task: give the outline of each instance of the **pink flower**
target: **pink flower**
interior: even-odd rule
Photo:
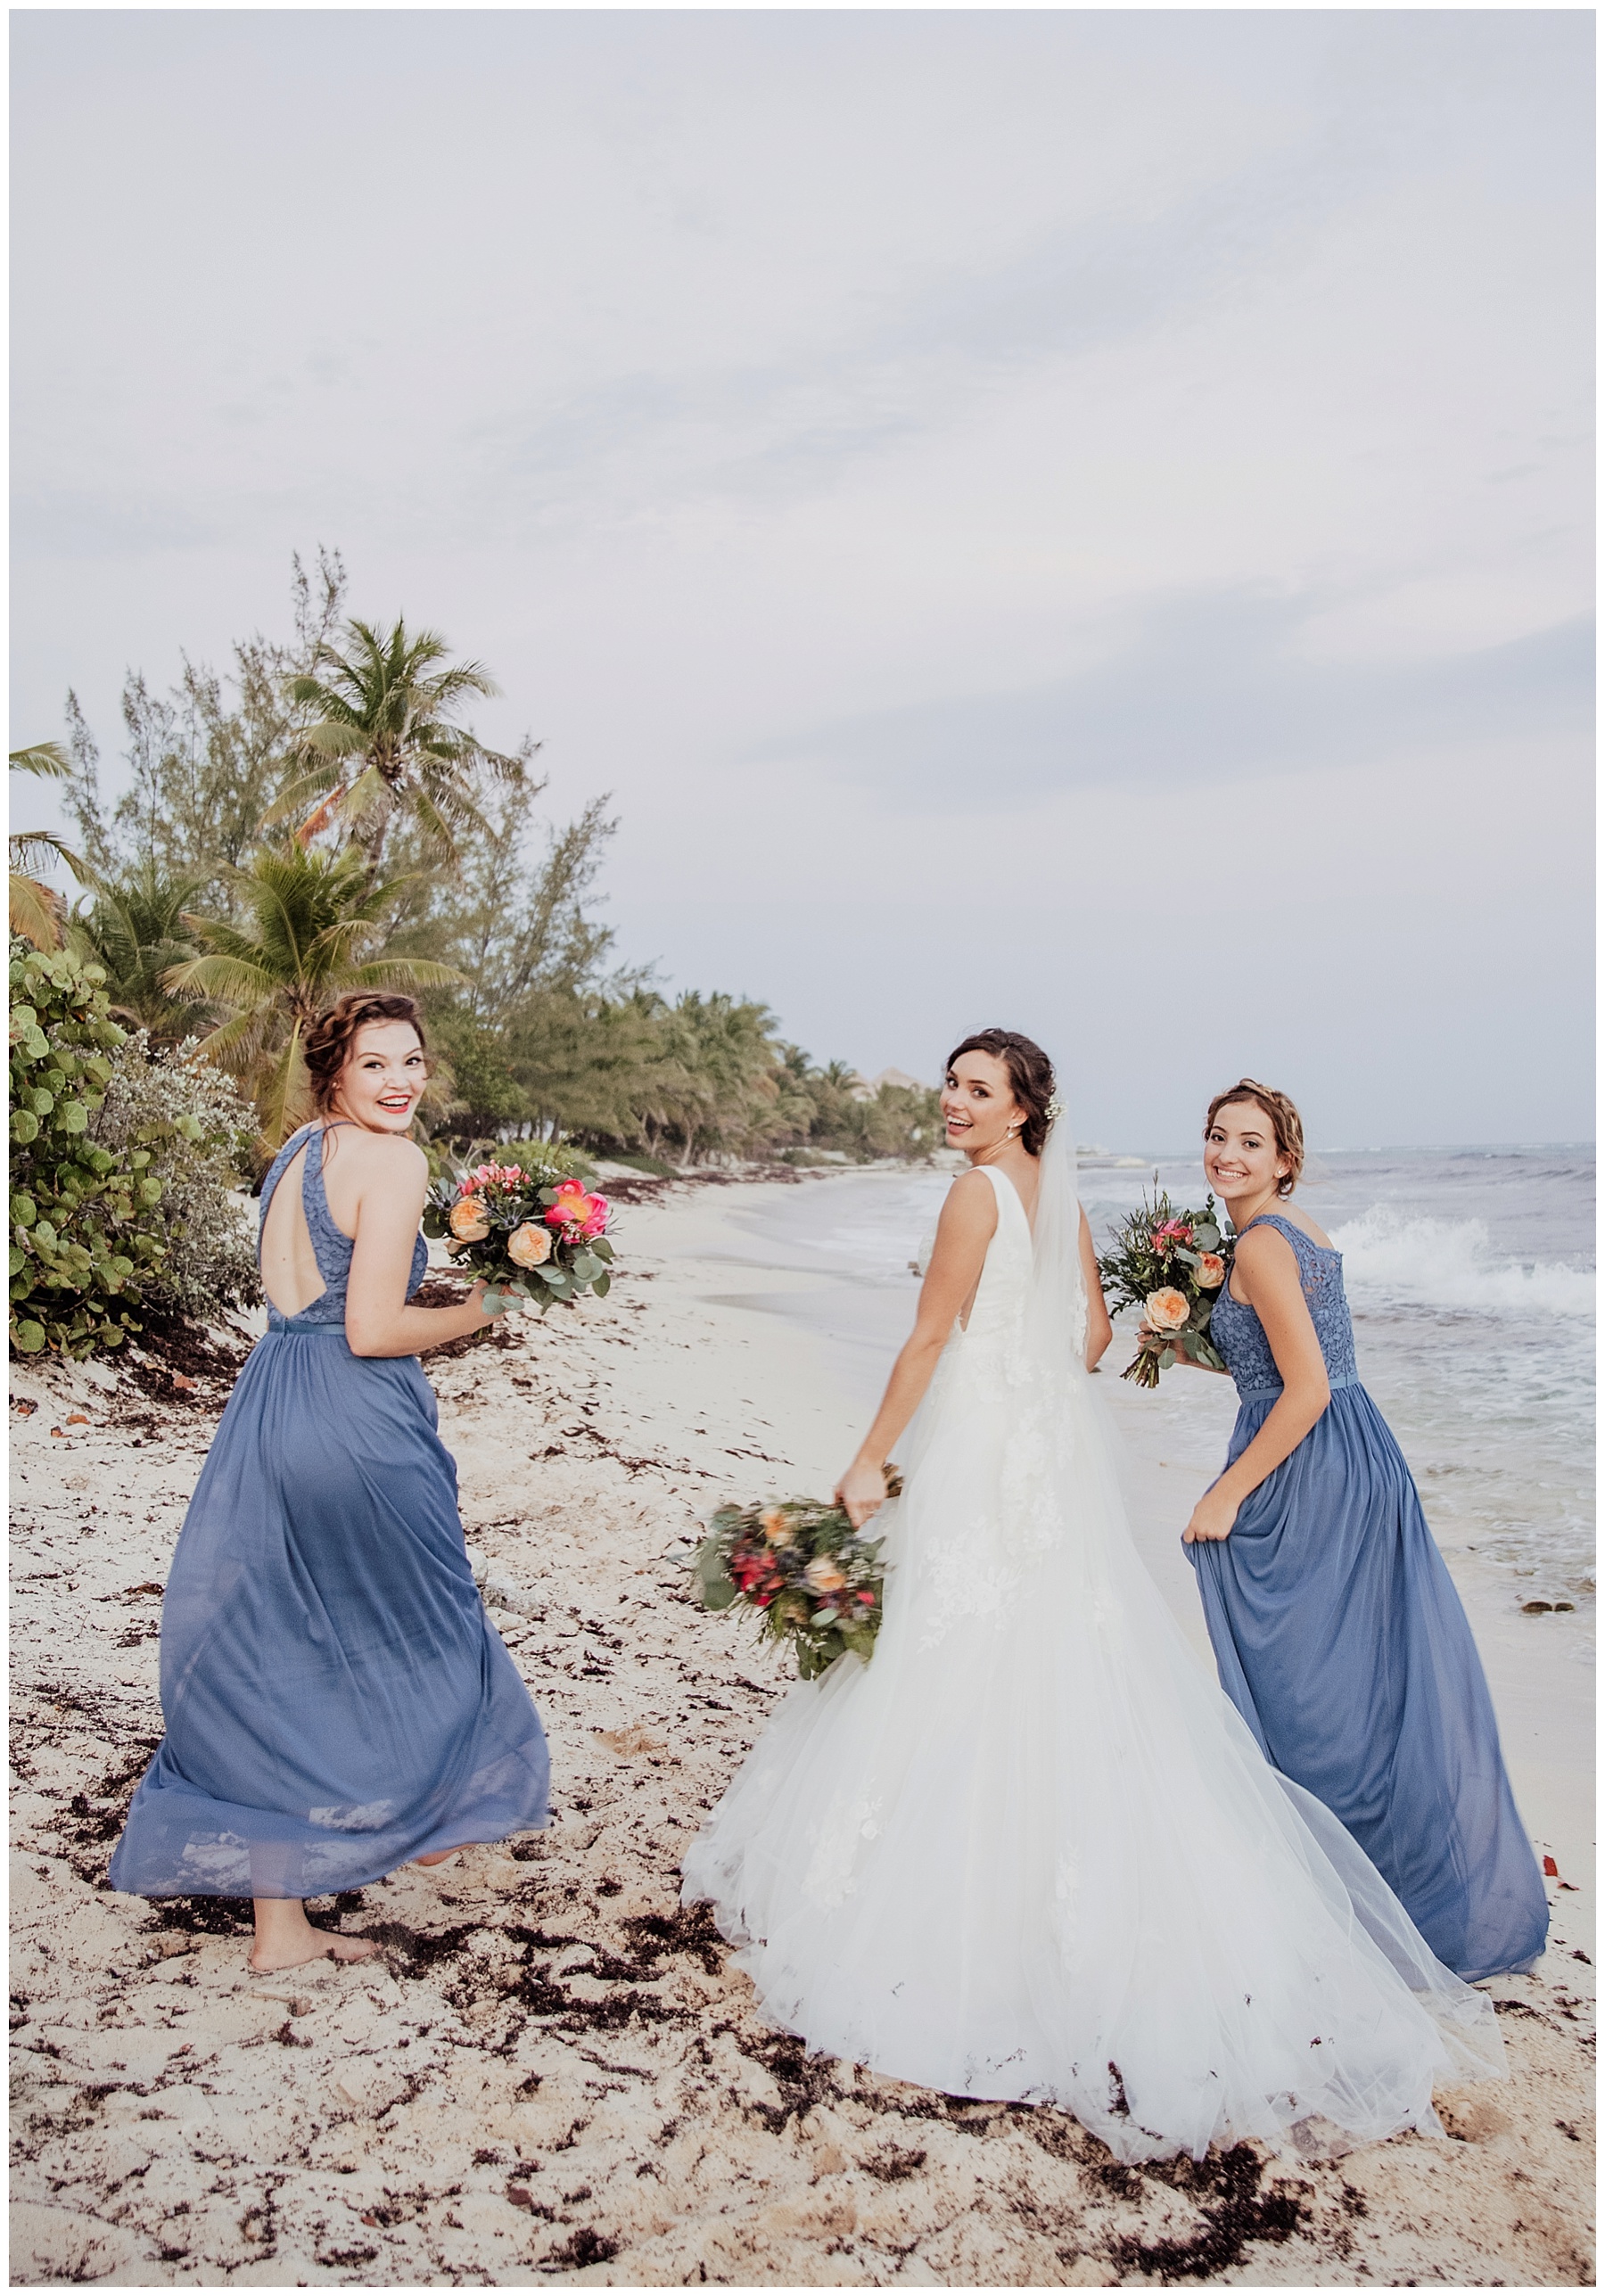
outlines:
[[[500,1184],[510,1186],[521,1181],[524,1176],[517,1167],[501,1165],[485,1162],[459,1183],[459,1196],[477,1193],[486,1186]]]
[[[1151,1239],[1154,1248],[1162,1252],[1171,1244],[1191,1245],[1193,1233],[1191,1227],[1185,1222],[1173,1219],[1162,1223],[1152,1234]]]
[[[556,1198],[545,1215],[547,1224],[573,1229],[587,1236],[600,1233],[606,1224],[609,1208],[605,1198],[588,1195],[580,1182],[571,1179],[561,1182],[556,1193]]]

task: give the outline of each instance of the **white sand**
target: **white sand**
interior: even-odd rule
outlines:
[[[216,1930],[105,1890],[105,1856],[158,1729],[156,1596],[223,1389],[159,1401],[103,1373],[21,1368],[12,1394],[39,1408],[13,1423],[15,2283],[524,2285],[547,2277],[623,2284],[1346,2284],[1576,2285],[1591,2279],[1593,1960],[1586,1891],[1556,1895],[1556,1941],[1533,1978],[1496,1981],[1513,2078],[1440,2099],[1452,2139],[1405,2138],[1297,2172],[1254,2154],[1132,2173],[1057,2114],[956,2104],[802,2053],[753,2019],[750,1990],[701,1921],[677,1913],[680,1847],[755,1733],[784,1675],[739,1622],[690,1607],[671,1548],[723,1496],[827,1489],[875,1399],[845,1396],[830,1357],[804,1330],[735,1300],[806,1280],[728,1258],[727,1193],[702,1189],[626,1214],[614,1296],[432,1363],[472,1541],[488,1555],[497,1616],[547,1721],[559,1817],[550,1831],[428,1877],[411,1870],[324,1917],[384,1938],[384,1963],[252,1980],[230,1905],[211,1909]],[[1518,1618],[1507,1590],[1463,1574],[1524,1808],[1568,1881],[1592,1874],[1586,1690],[1576,1620]],[[1174,1533],[1215,1458],[1211,1400],[1153,1403],[1108,1383],[1134,1444],[1143,1545],[1177,1608],[1201,1634]]]

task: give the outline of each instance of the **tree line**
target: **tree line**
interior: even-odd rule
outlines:
[[[300,1047],[309,1020],[343,989],[405,988],[423,1000],[439,1066],[421,1116],[442,1145],[539,1135],[664,1167],[761,1155],[923,1157],[941,1139],[934,1093],[916,1086],[866,1090],[845,1063],[819,1066],[782,1035],[765,1005],[721,992],[663,993],[648,971],[622,967],[596,909],[595,883],[618,823],[601,795],[564,824],[543,819],[537,744],[498,752],[473,729],[473,706],[499,691],[482,663],[457,657],[435,631],[356,618],[339,554],[319,551],[311,568],[294,561],[290,636],[237,642],[226,672],[189,661],[166,692],[131,673],[122,694],[124,770],[115,796],[103,793],[100,745],[72,695],[65,740],[12,753],[12,765],[57,781],[73,835],[23,832],[12,839],[12,930],[100,968],[112,1018],[160,1050],[198,1037],[206,1060],[235,1079],[257,1113],[259,1155],[270,1154],[309,1112]],[[36,873],[54,855],[77,880],[70,905]]]

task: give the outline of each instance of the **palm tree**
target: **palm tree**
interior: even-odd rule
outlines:
[[[60,895],[34,875],[51,853],[64,860],[79,882],[87,882],[89,871],[84,860],[54,834],[40,830],[12,834],[7,842],[10,871],[9,927],[43,950],[61,947],[66,907]],[[45,742],[9,753],[9,769],[52,778],[69,778],[72,770],[70,758],[61,743]]]
[[[289,819],[313,797],[320,802],[296,834],[303,846],[336,817],[345,820],[370,869],[377,870],[389,829],[398,813],[409,812],[432,843],[452,856],[459,831],[486,829],[473,792],[482,769],[508,781],[523,773],[523,760],[491,751],[456,719],[467,696],[493,696],[500,690],[480,663],[449,663],[446,642],[433,630],[409,634],[400,618],[387,632],[356,620],[345,628],[345,654],[322,641],[314,657],[314,672],[287,681],[290,700],[321,712],[298,739],[304,769],[284,792],[268,819]]]
[[[245,930],[223,919],[185,916],[184,922],[207,952],[165,972],[160,984],[170,995],[222,1005],[232,1016],[204,1037],[202,1049],[215,1063],[247,1080],[261,1117],[264,1143],[276,1150],[302,1120],[308,1097],[301,1047],[308,1026],[331,999],[348,989],[463,986],[463,975],[443,964],[383,955],[364,961],[361,951],[383,932],[384,917],[409,880],[374,884],[363,852],[350,845],[333,856],[309,852],[292,841],[287,850],[266,849],[230,877],[251,921]]]
[[[152,860],[137,873],[120,880],[95,877],[93,905],[74,916],[70,936],[74,946],[104,970],[114,1017],[134,1027],[144,1027],[157,1042],[172,1043],[193,1033],[198,1013],[194,1002],[175,999],[163,985],[167,973],[200,953],[185,921],[187,910],[210,879],[166,875]]]

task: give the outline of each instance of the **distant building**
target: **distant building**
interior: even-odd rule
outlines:
[[[883,1087],[918,1090],[926,1089],[919,1080],[894,1067],[887,1067],[868,1082],[858,1076],[851,1089],[852,1098],[862,1101],[873,1099]]]

